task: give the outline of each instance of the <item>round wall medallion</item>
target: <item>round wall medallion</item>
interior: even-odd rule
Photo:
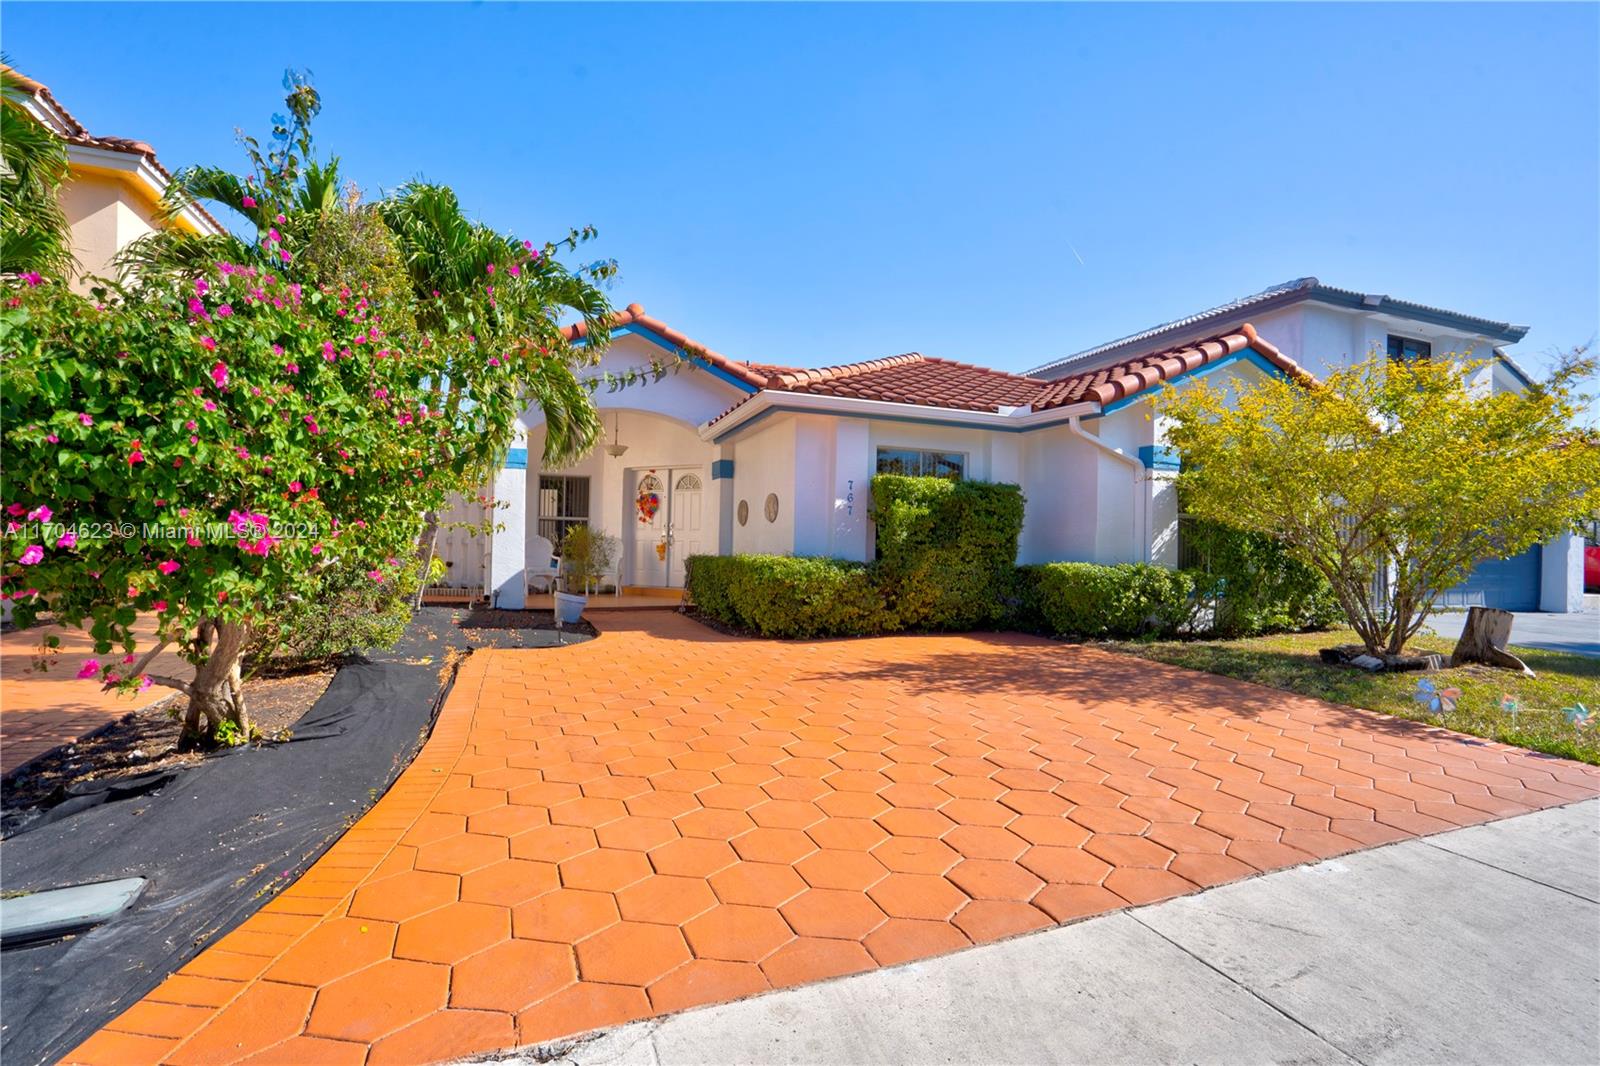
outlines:
[[[764,513],[766,518],[769,523],[775,522],[778,516],[779,510],[779,501],[776,494],[768,494],[765,501],[764,508]]]
[[[749,505],[747,500],[741,499],[738,503],[736,511],[737,519],[740,526],[746,526],[749,516]]]

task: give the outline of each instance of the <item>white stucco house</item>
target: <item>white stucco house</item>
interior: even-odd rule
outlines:
[[[613,316],[611,343],[595,373],[620,378],[665,362],[678,368],[662,377],[596,394],[607,432],[603,444],[570,468],[540,470],[544,431],[536,408],[522,417],[521,442],[484,496],[500,502],[489,537],[447,529],[439,547],[454,586],[479,587],[500,607],[525,603],[527,564],[572,523],[587,523],[617,535],[623,545],[616,581],[626,587],[681,588],[686,557],[699,553],[772,553],[868,559],[874,546],[867,498],[875,472],[936,474],[1019,484],[1028,500],[1018,562],[1066,561],[1179,563],[1179,521],[1172,481],[1176,469],[1147,403],[1159,383],[1216,375],[1243,381],[1265,374],[1304,376],[1401,342],[1395,357],[1473,351],[1495,358],[1484,383],[1494,388],[1521,388],[1526,378],[1495,346],[1519,340],[1525,328],[1334,289],[1304,279],[1018,374],[909,353],[843,366],[803,368],[726,357],[633,305]],[[482,523],[485,501],[461,501],[452,519]]]

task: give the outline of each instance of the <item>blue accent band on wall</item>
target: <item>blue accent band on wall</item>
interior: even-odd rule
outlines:
[[[714,460],[711,466],[711,476],[713,480],[728,479],[734,477],[734,461],[730,459]]]
[[[1178,454],[1172,449],[1168,447],[1157,448],[1153,444],[1139,447],[1139,457],[1146,469],[1174,471],[1180,469],[1180,462]]]
[[[528,453],[526,448],[514,448],[509,450],[505,465],[505,469],[525,470],[528,466]]]

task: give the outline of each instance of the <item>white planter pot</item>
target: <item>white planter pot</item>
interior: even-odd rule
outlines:
[[[554,595],[556,619],[564,625],[576,624],[581,618],[582,613],[587,603],[587,595],[565,593],[557,591]]]

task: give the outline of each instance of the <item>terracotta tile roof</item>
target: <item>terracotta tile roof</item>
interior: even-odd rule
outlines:
[[[610,328],[615,329],[630,325],[637,325],[656,334],[675,346],[703,359],[713,366],[758,389],[764,386],[772,371],[782,369],[768,364],[759,364],[734,360],[708,348],[646,313],[641,305],[634,303],[612,315]],[[577,341],[587,334],[586,323],[580,322],[567,327],[563,331],[569,340]]]
[[[1049,382],[1032,403],[1035,409],[1048,409],[1085,401],[1108,404],[1135,394],[1161,382],[1227,357],[1248,346],[1290,376],[1306,382],[1313,380],[1310,374],[1258,335],[1252,324],[1244,323],[1236,331],[1199,341],[1191,345],[1146,355],[1071,375]]]
[[[1228,333],[1053,380],[1049,380],[911,353],[844,365],[806,369],[735,360],[706,348],[646,313],[634,303],[611,317],[613,329],[636,323],[762,392],[814,395],[998,414],[1001,408],[1029,408],[1040,412],[1081,403],[1110,404],[1250,347],[1270,363],[1297,380],[1312,382],[1313,376],[1262,338],[1248,322]],[[753,392],[711,421],[720,422],[751,400]],[[578,340],[587,333],[583,323],[565,328],[568,339]]]
[[[44,102],[61,121],[63,128],[55,130],[67,144],[113,151],[142,157],[169,184],[173,176],[159,160],[152,146],[147,143],[129,138],[110,136],[95,136],[69,111],[63,106],[46,85],[10,67],[4,66],[16,80],[19,88]],[[190,205],[220,233],[226,228],[196,201]]]
[[[1003,406],[1023,406],[1029,404],[1046,382],[996,370],[911,353],[850,365],[798,371],[769,378],[765,387],[769,390],[969,410],[994,411]]]

